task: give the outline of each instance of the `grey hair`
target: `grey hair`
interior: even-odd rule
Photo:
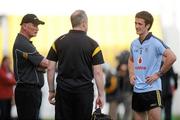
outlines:
[[[77,10],[73,12],[70,18],[71,19],[71,23],[73,28],[78,26],[82,23],[80,22],[87,20],[87,16],[84,10]]]

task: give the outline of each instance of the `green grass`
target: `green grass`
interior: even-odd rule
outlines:
[[[172,120],[180,120],[180,116],[174,116]]]
[[[173,116],[172,120],[180,120],[180,116]],[[54,120],[52,119],[42,119],[45,120]]]

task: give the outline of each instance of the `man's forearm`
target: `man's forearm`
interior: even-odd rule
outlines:
[[[98,92],[99,97],[100,96],[104,96],[104,86],[103,77],[97,76],[96,75],[95,81],[97,86]]]
[[[167,72],[171,67],[174,62],[176,61],[176,57],[174,53],[169,49],[165,51],[165,55],[164,62],[160,70],[161,73],[163,74]]]
[[[104,81],[102,69],[100,65],[96,65],[94,68],[94,76],[98,91],[98,95],[100,96],[104,96]]]
[[[131,58],[129,58],[128,63],[129,76],[129,77],[134,76],[134,66],[133,62]]]
[[[54,92],[55,90],[54,83],[54,79],[56,66],[56,62],[53,61],[49,61],[48,69],[47,74],[48,83],[49,87],[49,92]]]
[[[55,71],[53,72],[54,71],[49,71],[49,69],[47,73],[48,77],[47,78],[48,80],[49,92],[54,92],[55,91],[54,82],[54,77]]]
[[[174,62],[175,61],[170,61],[172,60],[164,62],[160,70],[161,73],[163,74],[167,72],[171,67]]]

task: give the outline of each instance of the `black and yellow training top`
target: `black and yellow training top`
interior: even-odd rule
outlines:
[[[56,79],[57,83],[57,85],[62,89],[71,92],[82,92],[89,91],[93,90],[93,83],[92,85],[93,73],[92,66],[94,65],[103,64],[104,62],[102,52],[97,42],[92,39],[86,35],[86,32],[77,30],[70,30],[67,34],[60,36],[53,44],[50,50],[49,51],[47,58],[52,61],[58,62],[58,74]]]

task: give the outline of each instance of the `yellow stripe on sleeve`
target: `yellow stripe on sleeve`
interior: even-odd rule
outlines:
[[[92,55],[92,57],[97,54],[100,50],[100,49],[99,45],[94,51]]]
[[[52,46],[52,47],[55,52],[57,52],[56,48],[55,47],[55,42]]]

